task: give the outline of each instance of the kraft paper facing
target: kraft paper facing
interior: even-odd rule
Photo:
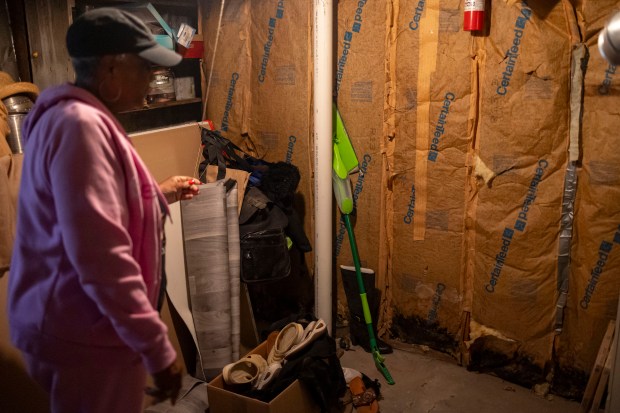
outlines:
[[[206,118],[213,120],[217,129],[246,152],[269,162],[289,162],[300,168],[301,180],[297,192],[296,207],[304,223],[306,234],[312,234],[312,149],[310,77],[312,69],[309,51],[311,4],[306,2],[260,1],[242,1],[225,2],[222,14],[220,2],[209,2],[205,5],[205,38],[210,38],[211,42],[207,48],[205,62],[210,64],[215,50],[215,63],[212,71],[206,66],[205,78],[213,77],[206,107]],[[308,264],[312,263],[312,252],[304,255]],[[221,13],[221,26],[217,27]],[[217,48],[214,44],[217,37]]]
[[[620,121],[615,69],[604,63],[595,46],[598,33],[620,3],[615,0],[569,2],[499,1],[490,3],[483,33],[462,31],[462,0],[344,0],[337,2],[337,29],[335,33],[334,96],[360,162],[360,172],[351,176],[356,208],[354,227],[363,267],[373,268],[383,295],[379,332],[403,341],[430,345],[461,357],[475,369],[479,354],[502,353],[509,361],[497,373],[504,374],[512,365],[524,365],[532,377],[544,378],[544,366],[551,362],[589,373],[608,320],[615,317],[620,279],[611,275],[620,272],[620,227],[620,171],[616,139]],[[212,82],[206,111],[218,125],[227,110],[228,138],[269,161],[288,160],[300,167],[303,182],[300,186],[307,234],[312,234],[312,41],[312,5],[292,2],[238,0],[225,7],[217,57]],[[562,207],[571,131],[577,171],[567,302],[560,331],[554,331],[561,278],[557,271],[562,219]],[[582,72],[571,71],[572,53],[584,43],[590,56],[584,77],[581,127],[575,117],[575,93],[571,119],[571,96]],[[334,251],[336,264],[352,264],[346,231],[334,212]],[[215,34],[220,5],[211,5],[205,16],[207,31]],[[338,312],[346,312],[346,300],[338,280]],[[518,374],[509,378],[528,386],[528,378]],[[232,89],[233,72],[240,73]],[[207,62],[214,48],[207,46]],[[589,300],[587,308],[580,306],[585,297]]]
[[[378,280],[385,278],[387,261],[382,255],[384,242],[382,231],[382,222],[385,212],[383,205],[384,176],[383,135],[386,30],[385,23],[386,1],[361,2],[350,0],[338,1],[338,30],[334,35],[337,46],[334,91],[338,108],[359,162],[359,172],[350,176],[355,207],[352,222],[362,267],[374,269]],[[353,265],[351,250],[346,230],[338,212],[336,211],[334,249],[337,269],[341,265]],[[337,279],[339,290],[338,299],[346,305],[346,299],[342,287],[340,271],[335,271],[333,277]],[[374,319],[373,323],[377,325],[379,320]]]
[[[618,207],[620,200],[620,155],[616,149],[620,124],[620,97],[616,68],[608,64],[599,53],[597,45],[598,33],[618,6],[618,2],[606,1],[601,2],[585,1],[578,11],[580,29],[585,35],[584,42],[589,52],[589,56],[584,81],[583,114],[576,196],[568,298],[565,315],[564,328],[557,342],[556,351],[560,368],[568,373],[576,371],[589,373],[594,362],[608,322],[616,318],[618,294],[620,287],[620,213]]]
[[[497,174],[490,186],[479,186],[476,202],[472,319],[530,347],[527,357],[535,365],[542,367],[551,356],[553,334],[552,323],[555,312],[557,282],[556,275],[558,240],[568,140],[571,46],[569,34],[554,29],[567,26],[567,18],[561,3],[549,10],[537,10],[521,2],[509,8],[494,4],[489,36],[480,42],[482,57],[481,61],[480,112],[476,148],[479,158]]]
[[[471,36],[459,30],[461,16],[458,1],[446,2],[426,2],[421,12],[417,2],[401,2],[396,27],[395,61],[391,62],[396,72],[394,120],[395,124],[394,155],[390,172],[393,218],[390,222],[393,242],[392,267],[394,314],[399,321],[393,327],[402,331],[405,325],[413,319],[427,331],[424,344],[436,345],[431,337],[441,336],[440,343],[449,342],[453,348],[459,331],[464,287],[462,275],[466,172],[466,162],[470,136],[468,128],[471,106]],[[414,332],[403,332],[415,340]]]

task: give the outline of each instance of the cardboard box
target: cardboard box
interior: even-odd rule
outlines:
[[[220,374],[207,385],[207,390],[210,413],[289,413],[294,411],[296,413],[319,413],[320,409],[306,388],[297,380],[290,385],[286,389],[270,402],[268,403],[241,395],[229,390],[229,388],[224,382],[222,375]],[[266,358],[269,350],[266,340],[248,354],[259,354]]]
[[[185,23],[181,23],[177,35],[177,43],[183,47],[188,48],[190,44],[196,33],[196,29],[190,26]]]
[[[188,47],[184,47],[183,45],[179,45],[177,52],[183,55],[184,58],[195,58],[202,59],[204,54],[204,46],[203,35],[200,33],[195,33]]]

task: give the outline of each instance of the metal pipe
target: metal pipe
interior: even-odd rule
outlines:
[[[611,64],[615,66],[620,64],[620,12],[616,12],[611,18],[599,35],[598,42],[599,50],[604,58]]]

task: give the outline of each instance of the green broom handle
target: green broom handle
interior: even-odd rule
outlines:
[[[365,322],[368,330],[370,345],[371,349],[375,350],[377,347],[376,338],[372,326],[372,318],[370,312],[369,306],[361,272],[361,265],[358,252],[354,232],[350,220],[349,214],[343,214],[344,219],[349,239],[356,272],[356,277],[360,294]]]

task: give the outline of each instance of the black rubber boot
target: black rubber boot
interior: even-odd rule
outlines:
[[[341,271],[343,283],[349,309],[349,329],[351,341],[353,345],[360,345],[367,352],[371,353],[368,330],[364,319],[363,310],[355,269],[346,269],[341,267]],[[378,349],[381,354],[388,354],[394,352],[391,346],[378,338],[376,326],[380,302],[380,290],[375,287],[375,276],[374,271],[367,269],[362,269],[362,277],[366,292],[371,318],[372,316],[373,330],[376,340]]]

